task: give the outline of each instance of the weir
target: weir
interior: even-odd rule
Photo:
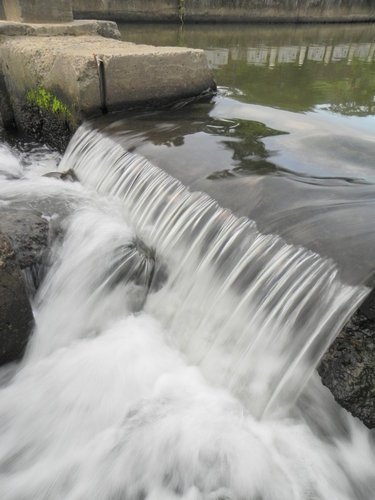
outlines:
[[[141,157],[126,151],[109,137],[85,125],[81,127],[72,140],[60,166],[62,170],[73,169],[82,182],[104,194],[116,197],[122,201],[138,234],[164,260],[168,270],[168,280],[157,294],[150,295],[145,307],[162,321],[172,340],[193,364],[197,364],[212,382],[220,386],[226,386],[245,401],[252,413],[258,416],[268,416],[281,409],[287,409],[296,399],[328,346],[368,292],[365,287],[346,285],[340,281],[335,263],[301,247],[286,244],[279,236],[261,234],[252,220],[236,217],[202,192],[189,192],[181,183]],[[173,309],[164,306],[173,302]]]
[[[280,237],[260,233],[250,219],[236,217],[203,193],[189,191],[184,185],[140,156],[125,150],[110,137],[85,125],[79,129],[59,167],[62,171],[72,166],[81,182],[64,182],[46,174],[57,161],[56,153],[44,148],[28,151],[26,166],[8,148],[0,151],[2,167],[0,189],[1,209],[22,210],[25,205],[61,227],[46,266],[46,273],[33,301],[35,327],[22,362],[0,368],[0,497],[5,500],[84,500],[372,500],[375,484],[373,434],[339,407],[312,371],[326,345],[365,294],[366,288],[341,283],[335,263],[303,248],[286,244]]]

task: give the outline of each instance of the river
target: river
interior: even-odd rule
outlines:
[[[189,46],[204,49],[214,70],[220,93],[213,101],[185,109],[145,115],[118,122],[117,127],[112,126],[111,133],[118,132],[127,148],[146,157],[194,189],[201,189],[238,214],[255,220],[263,232],[276,232],[295,244],[303,244],[320,253],[332,257],[342,265],[346,279],[366,279],[373,268],[372,256],[367,251],[374,246],[374,199],[373,195],[375,142],[375,26],[368,25],[246,26],[187,26],[180,28],[173,26],[120,26],[124,40],[140,43]]]
[[[122,28],[125,38],[138,42],[193,45],[206,49],[220,88],[217,96],[163,110],[108,116],[80,127],[63,157],[46,147],[3,135],[0,152],[0,196],[2,208],[33,208],[61,226],[48,262],[46,275],[33,301],[35,328],[23,361],[0,370],[0,497],[6,500],[180,500],[372,500],[375,489],[375,435],[337,405],[314,371],[323,352],[369,290],[362,285],[371,278],[374,241],[374,29],[367,26],[331,27],[172,27],[136,26]],[[41,176],[52,170],[73,169],[81,183],[71,183]]]

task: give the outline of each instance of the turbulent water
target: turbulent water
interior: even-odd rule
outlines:
[[[40,210],[52,221],[63,211],[62,234],[51,251],[49,269],[34,301],[35,330],[22,364],[2,370],[0,397],[0,498],[7,500],[51,499],[146,500],[182,499],[187,500],[372,500],[375,489],[375,451],[373,434],[339,408],[312,372],[323,351],[367,291],[363,288],[341,284],[335,264],[301,248],[286,244],[276,236],[260,234],[252,221],[237,218],[202,193],[193,193],[142,158],[123,150],[110,139],[83,126],[71,143],[59,169],[73,168],[82,184],[71,184],[39,176],[57,159],[51,154],[29,156],[29,164],[8,150],[0,149],[1,171],[0,195],[2,206],[18,206],[20,201]]]

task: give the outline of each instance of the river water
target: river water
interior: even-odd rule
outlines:
[[[60,156],[49,148],[3,137],[0,150],[0,207],[34,208],[59,227],[42,285],[33,301],[36,327],[22,363],[1,369],[0,412],[0,496],[6,500],[52,499],[143,500],[181,499],[188,500],[373,500],[375,488],[375,435],[338,406],[313,371],[323,351],[369,290],[361,285],[372,274],[373,222],[373,96],[372,29],[365,26],[333,30],[326,27],[299,29],[192,28],[184,30],[141,27],[126,28],[126,37],[147,42],[184,43],[208,48],[221,91],[214,100],[157,112],[112,117],[81,126],[60,163]],[[81,183],[67,183],[41,175],[55,169],[73,168]],[[332,48],[329,63],[317,60],[322,40]],[[356,64],[359,73],[356,93],[347,82]],[[279,89],[288,83],[295,86],[289,98]],[[270,66],[271,49],[278,53],[275,64]],[[356,109],[355,114],[344,115],[344,106]],[[351,43],[357,47],[348,61]],[[297,74],[305,84],[296,86]],[[320,89],[314,96],[307,87]],[[320,73],[320,85],[313,84]]]
[[[125,147],[144,156],[195,190],[203,190],[236,213],[254,219],[262,231],[280,234],[290,242],[304,245],[339,262],[347,279],[366,279],[373,268],[372,252],[375,230],[374,204],[375,106],[375,25],[265,26],[188,26],[184,27],[143,25],[121,27],[124,40],[162,45],[184,45],[204,49],[214,70],[220,93],[213,101],[173,112],[151,113],[112,124],[111,134],[119,134]]]

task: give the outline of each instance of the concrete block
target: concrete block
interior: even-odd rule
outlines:
[[[68,22],[73,20],[72,4],[72,0],[3,0],[3,5],[6,19],[10,21],[25,22]]]
[[[0,58],[5,81],[17,124],[20,129],[29,133],[38,132],[43,139],[51,143],[56,135],[60,139],[69,137],[82,120],[87,117],[100,114],[103,109],[110,111],[139,106],[152,105],[198,95],[205,90],[215,86],[205,55],[203,51],[177,47],[157,47],[131,44],[111,39],[93,36],[78,37],[19,37],[9,38],[0,45]]]
[[[111,21],[85,20],[72,21],[74,22],[56,24],[52,23],[24,23],[8,21],[0,21],[0,36],[72,36],[99,35],[108,38],[121,39],[121,35],[116,23]]]

